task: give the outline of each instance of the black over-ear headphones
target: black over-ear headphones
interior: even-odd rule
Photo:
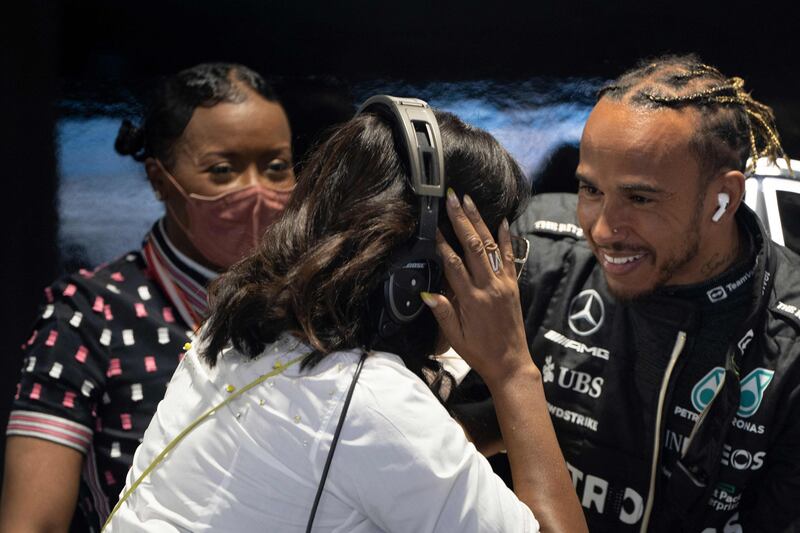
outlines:
[[[391,120],[395,137],[408,163],[412,190],[419,198],[419,217],[416,235],[404,246],[395,251],[392,256],[387,278],[383,287],[383,303],[378,324],[378,331],[381,337],[389,337],[419,316],[425,306],[419,294],[423,291],[434,292],[439,291],[442,271],[441,260],[436,252],[435,238],[438,225],[439,203],[445,194],[444,160],[438,123],[430,106],[424,101],[413,98],[401,98],[385,95],[376,95],[366,100],[356,113],[375,112]]]
[[[438,224],[439,202],[445,192],[444,162],[439,127],[433,112],[426,102],[412,98],[399,98],[386,95],[377,95],[366,100],[357,113],[374,112],[386,117],[392,122],[395,138],[406,153],[411,176],[411,189],[419,197],[420,211],[417,233],[408,243],[393,254],[383,289],[378,332],[381,337],[389,337],[419,316],[424,306],[420,296],[421,291],[438,291],[441,280],[442,264],[436,252],[435,241]],[[310,533],[333,457],[354,390],[366,357],[364,351],[357,365],[335,430],[308,520],[306,532]]]

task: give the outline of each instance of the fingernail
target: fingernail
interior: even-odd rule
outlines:
[[[466,193],[463,197],[463,203],[466,209],[471,212],[473,213],[477,213],[477,208],[470,196]]]
[[[508,231],[509,229],[509,224],[507,218],[504,217],[501,223],[502,228],[504,231]]]
[[[424,292],[424,291],[420,293],[421,298],[425,304],[429,306],[431,308],[435,308],[438,304],[437,300],[428,292]]]
[[[450,206],[454,208],[459,207],[459,202],[457,197],[453,189],[448,187],[447,192],[447,201]]]

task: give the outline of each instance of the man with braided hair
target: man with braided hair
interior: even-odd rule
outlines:
[[[536,365],[541,369],[549,410],[591,531],[669,531],[716,532],[785,531],[799,520],[800,502],[800,257],[772,242],[754,213],[743,202],[748,158],[783,156],[771,111],[744,92],[742,79],[729,79],[692,56],[668,57],[641,64],[602,90],[581,138],[578,195],[539,195],[516,223],[515,231],[528,239],[532,249],[520,282],[528,338]]]

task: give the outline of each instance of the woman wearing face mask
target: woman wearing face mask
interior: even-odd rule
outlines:
[[[141,248],[94,271],[68,276],[46,289],[46,305],[27,345],[21,380],[9,422],[0,525],[2,531],[67,531],[77,503],[87,527],[97,530],[118,498],[135,450],[193,333],[206,313],[206,286],[210,280],[250,252],[266,228],[281,214],[294,186],[290,128],[284,110],[260,75],[241,65],[203,64],[181,72],[165,80],[156,91],[140,128],[123,122],[114,148],[143,162],[150,183],[167,214],[153,225]]]

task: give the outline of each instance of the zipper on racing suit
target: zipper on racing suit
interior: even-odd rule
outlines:
[[[652,511],[661,443],[661,431],[662,417],[666,395],[670,378],[676,363],[685,345],[687,336],[684,331],[679,331],[663,378],[659,392],[654,435],[654,441],[647,501],[641,524],[640,533],[646,533],[649,523],[650,515]]]

